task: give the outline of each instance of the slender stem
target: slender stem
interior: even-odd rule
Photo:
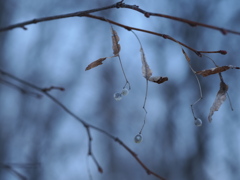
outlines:
[[[120,55],[118,55],[119,61],[121,68],[122,71],[126,82],[123,88],[125,88],[128,84],[128,88],[130,91],[131,87],[130,84],[126,76],[126,74],[123,67]]]
[[[86,158],[87,164],[87,171],[89,176],[89,180],[93,180],[91,170],[89,166],[89,158],[88,157],[90,156],[87,156],[87,160]]]
[[[198,76],[197,77],[196,72],[192,67],[190,63],[190,60],[188,56],[182,47],[181,48],[183,53],[186,59],[188,64],[196,79],[198,84],[200,96],[200,98],[196,100],[192,105],[191,103],[191,108],[194,119],[196,120],[197,118],[195,115],[193,106],[199,102],[199,101],[203,99],[202,89],[201,86]]]
[[[199,79],[196,74],[196,72],[191,66],[189,62],[188,63],[190,68],[192,72],[193,72],[198,84],[200,96],[200,98],[196,100],[192,105],[191,103],[191,109],[195,120],[197,117],[195,115],[193,106],[203,99],[203,97],[201,85]]]
[[[227,91],[227,95],[229,102],[230,107],[232,111],[234,111],[231,101],[230,97]]]
[[[139,134],[141,134],[146,122],[147,111],[146,108],[146,104],[148,93],[148,81],[146,78],[146,89],[144,101],[143,106],[143,110],[144,108],[145,114],[143,124],[141,129],[140,130]]]

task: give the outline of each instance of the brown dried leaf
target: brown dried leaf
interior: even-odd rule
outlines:
[[[217,67],[210,69],[200,71],[196,72],[196,73],[205,77],[210,75],[220,73],[229,69],[233,67],[230,66],[224,66],[220,67]]]
[[[145,57],[144,51],[143,50],[141,46],[140,50],[141,54],[142,66],[142,73],[145,79],[146,78],[148,81],[149,79],[152,75],[152,73],[151,69],[150,69]]]
[[[118,45],[118,43],[120,39],[116,31],[111,27],[112,33],[112,45],[113,53],[115,56],[119,56],[119,54],[121,47],[119,43]]]
[[[227,85],[223,82],[220,83],[220,88],[217,94],[214,102],[211,108],[210,107],[210,112],[208,116],[209,123],[210,122],[212,121],[212,117],[215,111],[218,111],[223,102],[226,100],[226,96],[228,89],[228,85]]]
[[[151,77],[147,80],[160,84],[166,81],[168,81],[168,77],[164,77],[156,76],[158,77],[154,76],[156,77]]]
[[[185,52],[183,48],[182,47],[182,51],[187,61],[190,62],[190,59],[186,52]]]
[[[102,64],[104,64],[102,62],[108,58],[106,57],[102,58],[101,58],[91,63],[86,67],[85,71],[88,70],[89,70]]]

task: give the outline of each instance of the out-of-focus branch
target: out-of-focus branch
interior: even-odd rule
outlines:
[[[54,89],[62,91],[66,90],[65,89],[61,87],[51,86],[52,87],[42,89],[42,91],[46,91],[44,92],[50,91]]]
[[[31,163],[1,163],[0,161],[0,168],[2,168],[6,170],[7,170],[18,178],[18,179],[23,180],[27,180],[27,177],[18,171],[14,169],[16,168],[13,167],[24,168],[30,168],[35,167],[39,165],[39,163],[29,164]]]
[[[0,69],[0,73],[3,75],[7,76],[15,80],[44,94],[64,110],[64,111],[77,120],[86,128],[88,136],[89,144],[89,152],[98,168],[98,169],[101,173],[102,170],[95,157],[92,153],[91,148],[91,144],[92,138],[90,132],[90,128],[94,129],[104,134],[115,141],[122,146],[125,150],[129,152],[142,167],[147,173],[147,174],[152,175],[161,180],[165,180],[165,178],[164,178],[152,171],[138,158],[137,154],[133,151],[124,143],[118,138],[114,136],[106,131],[100,128],[93,125],[89,124],[80,118],[71,111],[59,101],[45,90],[49,88],[41,88],[33,84],[23,80],[9,73],[4,71],[5,70]]]
[[[8,81],[1,78],[0,79],[0,83],[10,87],[14,88],[18,90],[22,93],[24,94],[31,95],[37,98],[41,98],[42,96],[42,95],[37,93],[26,90],[21,87],[19,87],[19,86],[14,84],[14,83]]]
[[[12,25],[2,28],[0,28],[0,32],[7,31],[16,28],[21,28],[25,30],[27,30],[26,25],[35,24],[41,22],[49,21],[54,20],[66,18],[73,17],[80,17],[90,13],[101,11],[113,8],[116,8],[118,5],[118,3],[115,3],[115,4],[108,6],[100,8],[93,9],[84,11],[80,11],[72,13],[65,14],[53,16],[46,17],[40,18],[35,19]]]

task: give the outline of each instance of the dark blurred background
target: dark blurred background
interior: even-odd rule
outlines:
[[[213,116],[213,122],[209,124],[207,117],[211,106],[219,89],[219,76],[215,75],[199,79],[202,86],[203,100],[194,106],[196,116],[202,119],[203,123],[201,127],[195,127],[190,105],[200,97],[198,85],[195,77],[189,68],[179,45],[168,40],[148,34],[136,32],[141,40],[147,60],[155,75],[165,76],[169,77],[169,81],[162,84],[149,83],[149,89],[146,107],[148,112],[146,125],[143,131],[143,141],[138,144],[134,143],[134,137],[139,131],[142,125],[144,117],[143,103],[145,94],[145,81],[141,73],[141,61],[138,42],[132,33],[114,25],[120,39],[121,49],[120,53],[125,71],[132,88],[129,94],[120,101],[114,101],[113,93],[121,91],[125,81],[117,58],[107,59],[103,65],[86,72],[85,67],[91,62],[99,58],[112,55],[111,31],[108,23],[84,17],[74,17],[46,22],[26,26],[27,31],[19,28],[0,33],[0,67],[10,73],[42,88],[53,86],[65,87],[65,92],[54,90],[49,92],[73,112],[87,122],[105,130],[124,141],[150,169],[169,180],[213,180],[240,179],[240,151],[240,101],[240,79],[238,70],[230,70],[223,73],[223,78],[229,86],[229,94],[234,109],[233,113],[227,99],[222,106]],[[99,173],[91,158],[87,157],[88,145],[88,139],[86,129],[47,97],[37,98],[28,94],[24,94],[7,84],[3,80],[13,83],[27,90],[31,89],[1,74],[0,92],[0,180],[13,180],[21,178],[7,169],[4,165],[9,165],[26,178],[37,180],[92,180],[108,180],[157,179],[153,176],[149,176],[126,150],[111,139],[95,130],[91,130],[93,138],[93,152],[103,168],[103,174]],[[239,36],[230,34],[224,35],[217,31],[200,27],[192,27],[186,24],[167,19],[154,17],[146,18],[141,14],[127,9],[111,9],[94,14],[128,25],[169,35],[178,40],[198,50],[218,50],[222,49],[228,51],[227,55],[212,54],[208,55],[220,66],[225,65],[233,65],[240,66]],[[240,31],[240,5],[238,0],[189,1],[185,0],[172,1],[154,0],[142,1],[126,0],[125,3],[135,4],[148,11],[166,14],[217,26]],[[49,0],[0,0],[0,27],[5,27],[9,25],[36,18],[50,16],[101,7],[112,4],[118,1],[83,1],[71,0],[65,1]],[[205,57],[201,58],[191,51],[185,49],[191,59],[191,63],[195,71],[214,67],[210,60]],[[25,164],[19,166],[11,163],[18,163]],[[25,165],[31,163],[30,167]]]

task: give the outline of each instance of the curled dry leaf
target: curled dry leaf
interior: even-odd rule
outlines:
[[[145,57],[145,56],[142,46],[140,49],[141,54],[142,66],[142,73],[145,79],[146,78],[148,81],[149,79],[152,75],[152,70],[150,69]]]
[[[230,65],[227,66],[217,67],[210,69],[200,71],[196,72],[196,73],[205,77],[210,75],[220,73],[229,69],[240,69],[240,67],[237,67]]]
[[[88,70],[89,70],[102,64],[104,64],[102,62],[108,58],[106,57],[102,58],[101,58],[91,63],[86,67],[85,71]]]
[[[210,112],[208,118],[209,122],[213,121],[212,120],[212,117],[215,111],[218,111],[223,102],[226,100],[226,97],[228,89],[228,85],[226,84],[222,81],[221,80],[220,87],[220,88],[217,94],[214,102],[211,108],[210,107]]]
[[[120,39],[116,31],[111,27],[112,33],[112,45],[113,53],[115,56],[119,56],[119,54],[121,47],[119,43],[118,45],[118,43]]]
[[[147,80],[160,84],[166,81],[168,81],[168,77],[164,77],[156,76],[158,77],[154,76],[156,77],[151,77]]]
[[[144,78],[146,78],[146,80],[154,82],[159,84],[164,82],[169,80],[168,79],[167,77],[162,77],[158,76],[156,77],[152,77],[152,71],[149,66],[147,62],[143,48],[141,44],[140,40],[136,34],[132,31],[133,33],[136,37],[137,38],[140,45],[141,60],[142,62],[142,73]],[[144,98],[146,99],[146,97]],[[144,101],[146,102],[146,100]]]

